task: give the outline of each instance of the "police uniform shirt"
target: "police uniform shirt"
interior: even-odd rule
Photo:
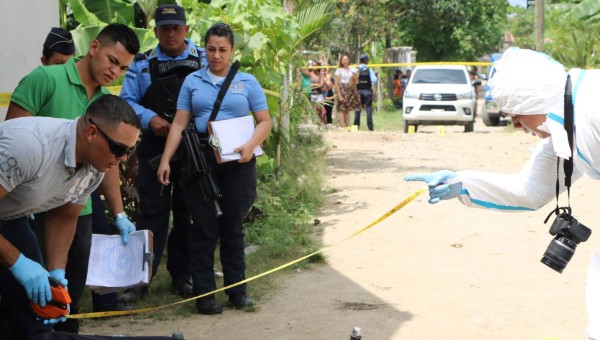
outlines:
[[[77,120],[56,119],[44,117],[34,118],[25,117],[10,120],[0,124],[0,184],[8,193],[0,202],[0,219],[7,220],[21,217],[35,213],[42,212],[70,203],[83,205],[102,180],[105,175],[86,163],[76,170],[76,146]]]
[[[373,86],[377,81],[378,80],[372,68],[369,68],[369,71],[370,79]],[[363,70],[367,69],[368,66],[365,64],[360,63],[358,67],[359,70]]]
[[[207,72],[208,68],[204,68],[189,75],[185,80],[179,95],[177,106],[177,110],[184,110],[192,112],[197,128],[201,133],[205,133],[207,129],[207,122],[212,112],[212,108],[223,83],[223,80],[215,85],[211,79]],[[224,97],[219,111],[216,117],[216,121],[227,119],[242,117],[247,115],[251,112],[257,112],[269,109],[268,108],[266,97],[262,88],[255,77],[250,74],[242,72],[237,72],[232,81],[229,88]]]
[[[140,104],[144,95],[151,84],[151,77],[149,67],[149,59],[156,58],[160,61],[169,60],[182,60],[186,59],[190,56],[197,56],[202,53],[201,65],[205,66],[207,64],[203,49],[197,47],[190,39],[185,39],[188,48],[180,55],[176,57],[171,57],[162,52],[159,44],[154,48],[147,59],[137,60],[132,63],[126,74],[120,95],[124,99],[129,103],[136,113],[140,121],[143,130],[150,129],[149,124],[151,120],[156,114],[154,111],[146,108]]]

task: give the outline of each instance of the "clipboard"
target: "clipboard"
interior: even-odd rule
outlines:
[[[92,243],[88,267],[88,273],[86,281],[86,285],[97,293],[107,293],[129,288],[148,285],[152,276],[152,263],[154,258],[153,247],[153,233],[149,230],[139,230],[129,234],[129,240],[128,245],[124,246],[120,235],[110,235],[92,234]]]
[[[215,152],[217,163],[223,163],[241,159],[241,154],[233,151],[236,148],[248,142],[252,136],[255,130],[254,119],[250,114],[246,116],[237,118],[215,121],[208,121],[207,128],[210,138],[209,143]],[[254,155],[259,156],[263,154],[263,151],[259,144],[254,151]]]

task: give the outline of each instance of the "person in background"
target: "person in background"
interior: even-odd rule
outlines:
[[[43,46],[41,61],[42,65],[57,65],[66,63],[75,53],[75,47],[71,33],[67,30],[57,27],[53,27],[47,36]]]
[[[309,69],[301,69],[304,76],[309,79],[310,93],[309,97],[313,106],[313,110],[315,114],[318,118],[320,123],[323,123],[322,116],[323,103],[324,99],[322,87],[324,86],[324,70],[320,68],[313,68]],[[321,66],[321,63],[313,59],[308,65],[310,67],[317,67]]]
[[[47,319],[42,320],[33,313],[29,301],[44,306],[52,299],[49,277],[54,279],[65,288],[69,288],[67,258],[81,211],[90,194],[101,182],[107,170],[116,166],[134,150],[139,134],[139,123],[133,111],[125,101],[114,95],[107,95],[101,97],[90,105],[83,116],[74,120],[42,117],[12,119],[0,124],[0,162],[3,166],[0,176],[0,291],[11,312],[8,317],[16,329],[14,336],[3,333],[0,337],[8,339],[33,339],[39,334],[52,331],[52,324],[62,324],[67,318]],[[28,215],[46,211],[44,245],[45,251],[44,260],[35,234],[30,226]]]
[[[360,97],[361,105],[365,107],[367,118],[367,126],[369,131],[373,131],[374,127],[373,125],[372,112],[373,92],[372,87],[377,81],[377,77],[372,69],[367,66],[369,59],[367,54],[361,54],[359,58],[360,63],[358,69],[358,82],[356,86]],[[361,106],[355,112],[354,125],[360,127]]]
[[[184,230],[189,229],[190,217],[181,193],[182,188],[177,182],[179,178],[179,168],[173,168],[172,179],[173,185],[163,186],[156,177],[156,168],[151,167],[150,160],[163,152],[176,109],[177,98],[185,77],[206,64],[202,57],[202,49],[198,48],[192,41],[186,38],[189,32],[184,9],[177,5],[163,5],[156,8],[154,19],[156,25],[154,32],[159,42],[156,47],[143,54],[138,55],[126,74],[121,95],[135,110],[140,120],[143,132],[137,152],[139,163],[137,182],[140,214],[136,223],[137,229],[150,229],[154,236],[154,258],[152,272],[153,277],[157,272],[164,249],[168,245],[167,269],[170,273],[172,289],[183,298],[192,297],[192,288],[188,254]],[[120,298],[121,302],[129,304],[143,297],[147,292],[147,285],[127,290]],[[173,214],[173,226],[169,235],[169,224],[172,208]]]
[[[358,79],[358,71],[354,68],[349,67],[350,58],[346,55],[342,55],[339,61],[338,67],[334,74],[335,92],[337,93],[338,103],[339,123],[342,128],[349,128],[350,124],[349,111],[359,109],[361,106],[360,98],[356,86]]]
[[[247,73],[237,72],[233,78],[231,84],[222,101],[216,120],[244,117],[251,112],[256,122],[256,128],[248,142],[235,149],[241,156],[238,162],[232,162],[217,164],[213,150],[209,146],[205,150],[205,155],[214,173],[222,197],[218,199],[224,215],[216,217],[213,202],[205,201],[196,186],[185,187],[184,193],[193,222],[186,232],[189,250],[194,296],[210,292],[216,289],[214,266],[214,254],[217,244],[220,243],[220,260],[222,265],[225,287],[245,280],[245,266],[243,218],[252,205],[256,196],[256,161],[254,155],[255,148],[263,142],[271,130],[271,120],[264,92],[255,77]],[[218,93],[231,67],[231,61],[234,51],[234,34],[229,25],[218,23],[208,29],[204,37],[208,67],[190,74],[186,79],[179,95],[176,115],[168,135],[167,141],[157,174],[158,180],[164,185],[169,185],[171,170],[169,163],[181,143],[183,130],[192,122],[200,133],[204,135],[203,143],[208,143],[207,123],[210,116]],[[246,294],[246,284],[241,284],[224,291],[228,296],[228,305],[237,309],[252,310],[255,302]],[[208,315],[222,313],[223,307],[212,294],[196,300],[197,313]]]
[[[325,71],[325,79],[323,88],[325,101],[324,100],[325,118],[325,122],[327,126],[331,126],[332,122],[332,116],[336,95],[334,91],[334,86],[335,82],[334,78],[328,68]]]
[[[402,108],[402,104],[404,88],[400,80],[401,76],[402,78],[403,73],[400,69],[396,69],[393,78],[394,89],[393,92],[393,102],[395,107],[400,109]]]
[[[515,174],[503,174],[479,171],[459,171],[443,170],[428,174],[407,175],[404,180],[425,182],[429,188],[429,202],[433,204],[443,200],[457,198],[466,206],[483,208],[506,212],[532,211],[540,209],[566,190],[564,164],[565,160],[571,159],[573,163],[572,182],[576,181],[584,175],[600,180],[600,160],[597,156],[600,151],[600,116],[598,112],[597,98],[600,85],[600,70],[571,69],[567,73],[564,66],[545,54],[527,49],[509,48],[495,64],[496,72],[490,83],[492,98],[501,111],[511,117],[514,126],[541,138],[532,155],[521,171]],[[600,272],[598,256],[593,254],[588,273],[587,302],[589,321],[587,332],[590,339],[600,339],[600,309],[598,277],[592,274]],[[573,149],[570,144],[565,125],[569,115],[573,120]],[[557,246],[567,248],[567,244]],[[572,111],[567,110],[570,103]]]
[[[36,68],[21,80],[13,92],[7,113],[7,120],[20,117],[41,116],[74,119],[83,115],[87,106],[102,96],[110,93],[104,86],[118,78],[126,71],[139,49],[139,41],[131,28],[122,24],[111,24],[104,27],[90,45],[89,50],[85,57],[79,60],[72,58],[62,65],[46,66]],[[92,205],[89,199],[79,217],[75,236],[69,250],[69,258],[66,277],[70,281],[69,292],[72,299],[71,312],[77,313],[79,300],[85,287],[89,255],[91,246],[92,222]],[[124,245],[128,240],[127,233],[135,231],[135,227],[129,220],[124,211],[121,197],[118,167],[112,167],[106,170],[106,175],[100,187],[107,201],[110,211],[115,215],[115,225],[121,234]],[[78,319],[68,319],[67,323],[62,323],[56,328],[62,331],[77,333],[79,328]],[[38,235],[43,234],[44,213],[38,213],[30,223]],[[118,305],[112,305],[110,309],[119,309]],[[104,214],[103,206],[99,208]]]

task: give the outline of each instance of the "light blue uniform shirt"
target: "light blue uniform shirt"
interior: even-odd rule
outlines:
[[[370,79],[373,86],[377,81],[378,80],[377,77],[374,72],[372,68],[369,68],[370,74]],[[363,63],[360,63],[358,69],[361,70],[365,70],[367,67],[367,65]]]
[[[177,109],[182,110],[191,111],[195,120],[196,126],[199,132],[206,133],[208,120],[211,114],[215,101],[223,83],[222,79],[215,86],[207,72],[208,67],[203,69],[196,71],[187,76],[180,92],[177,104]],[[268,109],[266,97],[262,88],[255,77],[249,73],[237,72],[232,81],[229,88],[224,97],[221,106],[215,120],[221,120],[242,117],[247,115],[251,112],[263,111]]]
[[[167,56],[161,49],[159,44],[154,48],[147,59],[138,60],[133,62],[127,72],[125,78],[120,95],[124,99],[129,103],[136,113],[140,121],[143,130],[150,129],[149,124],[152,118],[157,114],[153,111],[139,104],[151,83],[151,78],[149,70],[149,59],[158,58],[159,61],[174,60],[182,60],[188,58],[189,55],[195,56],[202,55],[201,64],[205,68],[207,64],[204,49],[197,47],[190,39],[185,39],[188,48],[180,55],[176,57]]]

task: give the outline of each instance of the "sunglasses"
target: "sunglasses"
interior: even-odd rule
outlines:
[[[129,157],[135,150],[137,146],[137,142],[133,147],[129,147],[123,144],[116,142],[112,139],[101,129],[99,127],[91,118],[88,118],[89,123],[95,126],[96,128],[105,139],[107,141],[110,151],[118,158],[122,157],[126,155]]]

